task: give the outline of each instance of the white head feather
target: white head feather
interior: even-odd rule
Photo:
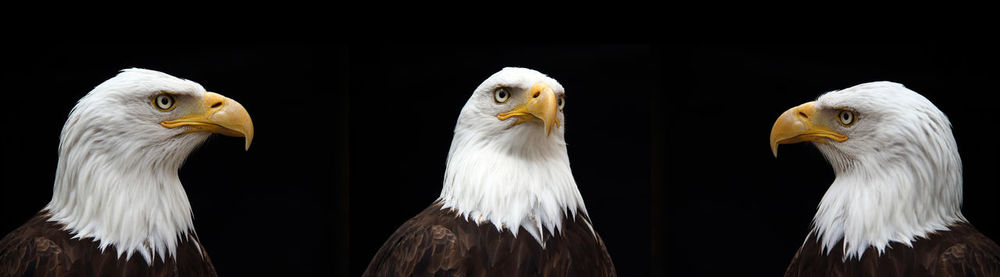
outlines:
[[[150,265],[156,255],[162,260],[167,256],[174,257],[177,243],[194,231],[191,208],[178,176],[178,170],[187,156],[211,134],[206,132],[185,133],[184,128],[165,128],[159,123],[177,115],[155,109],[151,101],[159,92],[168,91],[178,96],[199,99],[207,92],[201,85],[156,71],[140,69],[127,69],[96,87],[79,101],[72,111],[62,130],[59,148],[59,159],[52,200],[45,208],[51,215],[50,221],[61,223],[75,238],[99,241],[101,250],[111,246],[127,258],[138,252]]]
[[[557,117],[560,122],[548,137],[541,122],[533,121],[515,125],[516,119],[498,120],[498,114],[510,111],[519,100],[528,97],[526,92],[535,85],[541,83],[547,84],[561,98],[565,93],[563,87],[554,79],[531,69],[507,67],[492,75],[477,88],[463,108],[458,119],[448,158],[444,184],[439,200],[443,203],[443,208],[455,210],[459,215],[478,224],[487,221],[495,225],[498,231],[509,230],[516,236],[521,226],[544,247],[544,232],[553,235],[558,234],[564,218],[575,218],[577,210],[586,214],[586,208],[571,172],[564,135],[565,119],[560,107]],[[500,87],[509,88],[511,100],[501,104],[494,101],[494,91]]]
[[[891,241],[909,245],[915,240],[935,231],[945,230],[951,224],[965,220],[960,210],[962,199],[962,165],[948,118],[927,99],[897,83],[885,82],[872,82],[824,94],[815,101],[816,114],[828,113],[817,117],[835,120],[834,112],[844,109],[856,112],[855,124],[845,127],[830,121],[836,131],[849,137],[845,142],[814,143],[832,166],[837,177],[822,199],[814,219],[814,230],[827,253],[843,238],[845,258],[860,257],[868,247],[874,247],[881,255]]]

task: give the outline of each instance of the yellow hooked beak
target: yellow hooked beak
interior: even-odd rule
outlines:
[[[779,144],[789,144],[807,141],[823,143],[828,143],[827,139],[839,142],[847,141],[847,136],[836,132],[825,126],[816,122],[815,111],[815,102],[809,102],[785,111],[776,121],[770,133],[770,143],[773,155],[777,158],[777,149]]]
[[[516,125],[533,119],[538,119],[542,121],[545,129],[546,136],[550,135],[555,126],[558,126],[559,122],[557,118],[558,112],[558,101],[557,97],[549,85],[542,83],[538,83],[531,87],[526,94],[525,100],[522,104],[507,112],[501,113],[496,116],[500,120],[505,120],[512,117],[518,117],[518,121],[513,125]]]
[[[241,104],[231,99],[215,93],[210,92],[206,92],[200,105],[189,113],[176,119],[161,122],[161,125],[167,128],[175,128],[185,126],[193,127],[186,132],[208,132],[237,137],[245,137],[245,150],[248,150],[253,138],[253,125],[249,114]]]

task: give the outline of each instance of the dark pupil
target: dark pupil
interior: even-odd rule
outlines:
[[[850,117],[850,115],[849,114],[845,112],[842,116],[844,121],[849,121]]]
[[[161,97],[161,101],[160,101],[162,105],[167,105],[169,100],[165,97]]]
[[[501,90],[499,93],[499,97],[502,98],[506,98],[507,96],[507,94],[505,90]]]

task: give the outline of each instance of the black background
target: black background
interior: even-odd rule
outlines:
[[[782,145],[778,159],[772,157],[766,139],[776,117],[787,108],[815,99],[820,93],[871,81],[897,81],[927,97],[950,117],[964,164],[965,216],[990,238],[1000,238],[998,174],[995,117],[997,62],[992,46],[932,43],[911,45],[641,45],[573,44],[524,45],[282,44],[224,45],[65,45],[14,49],[3,67],[5,126],[2,131],[3,169],[0,190],[0,233],[10,232],[40,209],[50,200],[60,129],[75,101],[122,68],[145,67],[200,82],[205,88],[240,101],[253,117],[256,134],[251,150],[244,152],[238,138],[214,137],[191,155],[180,173],[194,211],[196,229],[222,276],[290,275],[295,276],[357,276],[395,228],[430,204],[439,195],[446,157],[458,113],[477,84],[506,65],[534,68],[558,80],[567,89],[566,128],[571,165],[596,229],[604,239],[621,276],[676,276],[742,274],[770,276],[781,274],[805,236],[815,208],[834,175],[817,150],[808,144]]]

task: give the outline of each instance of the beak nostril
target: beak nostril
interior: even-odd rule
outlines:
[[[800,112],[798,113],[799,115],[800,116],[804,118],[809,118],[807,114],[803,112]]]
[[[212,108],[216,108],[222,105],[222,102],[218,102],[214,104],[210,107]]]
[[[538,98],[540,95],[540,91],[535,91],[532,97],[533,98]]]

